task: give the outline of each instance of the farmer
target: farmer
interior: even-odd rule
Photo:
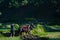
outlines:
[[[11,24],[11,36],[13,37],[15,33],[14,26],[14,24]]]

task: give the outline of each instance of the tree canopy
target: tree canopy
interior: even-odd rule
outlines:
[[[36,18],[36,19],[44,19],[44,21],[46,21],[46,22],[49,21],[49,22],[54,22],[55,20],[56,22],[58,21],[58,24],[60,21],[59,21],[60,20],[59,18],[60,18],[60,0],[0,0],[0,11],[1,13],[0,13],[1,15],[0,15],[0,22],[8,22],[8,21],[11,21],[12,22],[12,21],[15,21],[15,22],[18,21],[18,22],[24,18],[28,17],[29,18],[31,17],[31,18]],[[58,19],[59,19],[59,20]]]

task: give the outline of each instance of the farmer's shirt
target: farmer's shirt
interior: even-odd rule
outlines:
[[[14,31],[15,29],[14,30],[14,25],[11,25],[11,31],[15,32]]]

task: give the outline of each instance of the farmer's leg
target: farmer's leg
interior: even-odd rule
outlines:
[[[15,31],[11,30],[11,36],[12,38],[15,34]]]

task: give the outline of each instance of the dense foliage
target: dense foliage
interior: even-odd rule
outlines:
[[[60,5],[60,0],[0,0],[0,22],[14,22],[19,23],[24,21],[24,18],[31,18],[42,19],[43,21],[44,22],[48,22],[46,23],[51,22],[53,22],[50,24],[60,24],[60,18],[59,20],[60,16],[60,7],[59,3]],[[47,15],[46,16],[46,14],[47,14]]]

